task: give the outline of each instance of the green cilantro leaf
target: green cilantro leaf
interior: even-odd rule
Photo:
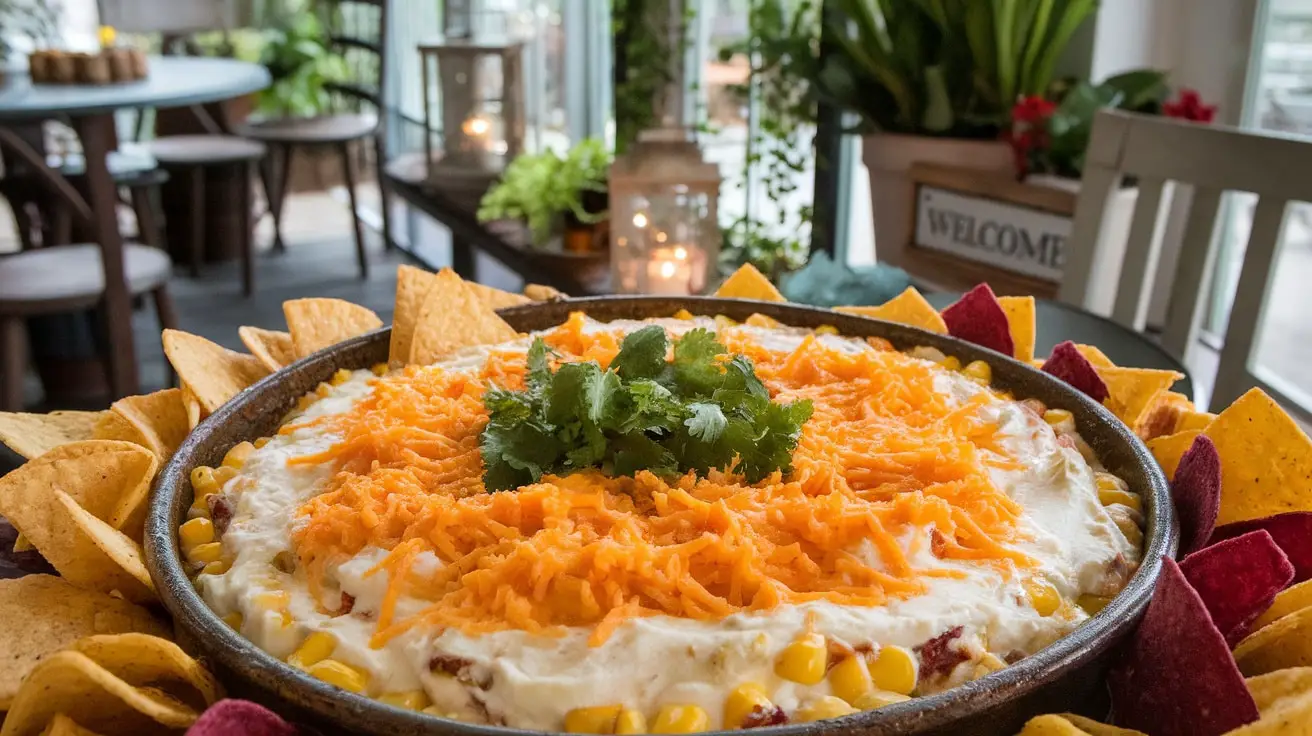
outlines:
[[[694,438],[708,444],[716,442],[723,432],[727,424],[727,420],[720,406],[714,403],[696,402],[687,406],[693,415],[684,421],[690,435]]]
[[[530,394],[539,395],[545,391],[551,380],[552,375],[549,366],[548,359],[554,353],[541,338],[536,338],[529,347],[526,358],[527,367],[526,382]]]
[[[697,396],[708,396],[723,383],[724,371],[715,359],[726,352],[725,348],[716,338],[715,334],[704,328],[696,328],[684,334],[674,347],[674,360],[672,365],[673,383],[672,389],[684,395]]]
[[[650,325],[630,333],[623,339],[619,352],[612,362],[611,368],[625,380],[650,379],[659,376],[666,367],[666,355],[669,345],[669,339],[664,328],[659,325]]]

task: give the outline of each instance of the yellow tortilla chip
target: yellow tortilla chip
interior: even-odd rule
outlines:
[[[1278,619],[1302,609],[1312,607],[1312,578],[1289,587],[1277,594],[1271,606],[1252,623],[1252,630],[1257,630]]]
[[[1304,692],[1283,698],[1266,711],[1261,712],[1261,718],[1257,721],[1227,732],[1225,736],[1312,736],[1312,692]]]
[[[1115,367],[1115,365],[1100,349],[1095,346],[1082,344],[1076,344],[1077,351],[1087,359],[1096,368]]]
[[[143,584],[116,565],[105,565],[105,555],[74,521],[60,497],[63,493],[93,517],[111,523],[128,510],[133,514],[144,503],[158,463],[154,454],[136,444],[94,440],[60,447],[24,465],[0,479],[0,513],[66,578],[79,585],[104,592],[119,590],[134,600],[148,599],[150,594]],[[141,534],[139,527],[131,533]]]
[[[418,323],[425,299],[436,281],[436,274],[411,266],[403,265],[398,268],[392,330],[390,336],[389,361],[403,363],[409,361],[415,328]]]
[[[90,636],[74,643],[70,649],[81,653],[127,683],[136,687],[152,686],[198,710],[202,710],[216,702],[223,696],[222,688],[215,677],[177,645],[166,639],[138,633]]]
[[[97,426],[94,439],[114,439],[136,443],[152,451],[165,463],[185,439],[189,432],[187,412],[180,389],[165,389],[151,394],[124,398],[111,404],[111,409]]]
[[[437,361],[464,347],[495,344],[515,339],[518,333],[506,323],[462,280],[453,271],[445,270],[437,275],[435,284],[427,296],[414,334],[409,362],[424,365]]]
[[[1264,714],[1276,706],[1278,702],[1292,696],[1298,696],[1312,691],[1312,667],[1295,667],[1275,671],[1246,679],[1246,684],[1260,712]]]
[[[1150,440],[1145,444],[1162,469],[1168,480],[1173,478],[1175,472],[1183,455],[1192,445],[1197,436],[1202,433],[1198,430],[1188,430]]]
[[[16,535],[13,547],[13,552],[18,553],[34,550],[34,548],[28,540],[20,534]]]
[[[750,263],[746,263],[725,280],[712,296],[723,298],[729,298],[752,299],[765,301],[782,302],[787,301],[784,297],[764,275]]]
[[[197,400],[206,415],[212,413],[243,390],[268,375],[269,371],[254,356],[230,350],[199,336],[176,330],[165,329],[162,336],[164,351],[180,380]]]
[[[61,713],[56,715],[47,725],[41,736],[99,736],[94,732],[83,728],[71,718]]]
[[[117,591],[126,599],[138,602],[150,602],[156,598],[152,581],[143,561],[144,552],[138,543],[80,507],[68,494],[56,489],[54,493],[57,503],[54,522],[62,528],[72,529],[71,538],[65,540],[65,545],[76,550],[76,557],[57,567],[63,577],[83,586],[108,592]],[[65,516],[60,518],[60,508]]]
[[[1017,736],[1089,736],[1087,732],[1076,726],[1060,715],[1048,714],[1035,717],[1028,721]]]
[[[1101,723],[1080,715],[1065,712],[1062,717],[1091,736],[1147,736],[1140,731],[1118,727]]]
[[[1177,422],[1176,427],[1176,431],[1193,430],[1191,429],[1204,430],[1217,418],[1216,414],[1194,410],[1190,410],[1182,413]]]
[[[1109,397],[1105,403],[1114,414],[1129,426],[1134,427],[1146,410],[1156,398],[1158,394],[1167,390],[1184,375],[1177,372],[1166,370],[1114,367],[1098,367],[1097,372],[1107,385]]]
[[[250,326],[241,326],[237,331],[244,346],[272,373],[296,361],[296,357],[291,335],[287,332],[271,330]]]
[[[1014,347],[1014,356],[1017,360],[1028,362],[1034,358],[1034,353],[1037,329],[1036,322],[1036,309],[1034,296],[1006,296],[997,298],[999,303],[1006,314]]]
[[[914,287],[909,287],[900,294],[882,305],[871,307],[836,307],[835,311],[908,325],[939,334],[947,334],[947,326],[938,311],[934,309]]]
[[[31,575],[18,579],[0,580],[0,620],[10,623],[0,628],[0,659],[6,664],[0,671],[0,711],[9,708],[21,682],[41,659],[87,636],[131,632],[168,636],[172,628],[157,619],[145,608],[106,594],[78,587],[66,580],[52,575]]]
[[[382,327],[383,323],[371,310],[344,300],[325,298],[306,298],[283,302],[283,311],[292,339],[295,356],[300,359],[351,338]]]
[[[1213,440],[1221,460],[1222,480],[1221,508],[1216,522],[1220,525],[1294,511],[1312,510],[1312,442],[1297,423],[1270,397],[1259,389],[1253,389],[1220,413],[1204,433]]]
[[[1256,676],[1291,667],[1312,666],[1312,608],[1303,608],[1247,635],[1233,650],[1237,664],[1245,676]]]
[[[118,678],[83,654],[75,651],[60,651],[48,657],[33,669],[18,692],[0,730],[0,736],[36,736],[60,713],[68,715],[86,728],[121,733],[160,733],[161,728],[182,730],[194,723],[198,716],[196,711],[152,696]]]
[[[1187,412],[1192,412],[1194,408],[1192,403],[1185,395],[1172,391],[1162,391],[1155,395],[1144,410],[1132,428],[1141,439],[1148,440],[1182,431],[1179,425],[1180,418]]]
[[[0,412],[0,441],[22,457],[30,460],[60,445],[92,438],[93,428],[105,412],[58,411],[46,414]]]
[[[530,303],[532,299],[524,295],[511,293],[472,281],[465,282],[482,301],[493,310],[498,310]]]
[[[527,284],[523,290],[524,296],[533,301],[555,301],[567,299],[568,295],[550,286],[538,284]]]
[[[182,393],[182,399],[187,417],[189,431],[194,430],[199,424],[204,415],[200,402],[193,391],[184,383],[182,383],[180,389]]]

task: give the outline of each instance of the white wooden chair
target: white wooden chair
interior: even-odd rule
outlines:
[[[1109,288],[1114,290],[1112,319],[1139,331],[1143,329],[1147,305],[1159,262],[1160,238],[1155,237],[1165,218],[1158,217],[1168,181],[1192,186],[1193,191],[1161,340],[1166,350],[1184,359],[1198,336],[1200,316],[1216,258],[1215,226],[1223,192],[1250,192],[1258,196],[1210,406],[1222,408],[1253,386],[1261,386],[1284,404],[1296,406],[1289,396],[1253,374],[1253,354],[1277,257],[1287,205],[1291,202],[1312,202],[1312,141],[1254,133],[1217,125],[1206,125],[1106,110],[1097,114],[1086,158],[1083,181],[1066,260],[1065,275],[1058,299],[1085,308]],[[1116,285],[1098,282],[1095,274],[1117,273],[1106,261],[1117,255],[1098,251],[1098,235],[1111,195],[1127,176],[1137,179],[1139,195]]]

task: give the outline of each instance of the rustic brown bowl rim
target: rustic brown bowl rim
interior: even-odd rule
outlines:
[[[501,310],[501,315],[520,330],[561,323],[570,311],[582,310],[604,320],[669,316],[681,308],[700,315],[722,314],[741,321],[754,312],[771,316],[788,325],[803,327],[834,325],[844,335],[884,337],[901,350],[916,346],[935,347],[966,362],[983,358],[993,366],[993,385],[1021,397],[1040,395],[1050,407],[1071,410],[1081,433],[1111,470],[1130,478],[1145,501],[1145,560],[1125,588],[1101,612],[1052,645],[1004,669],[951,690],[829,721],[787,724],[764,729],[774,736],[813,736],[832,733],[911,734],[954,726],[967,728],[973,715],[978,718],[1092,663],[1132,630],[1152,595],[1163,555],[1175,556],[1178,535],[1166,477],[1141,441],[1103,406],[1064,383],[1006,355],[958,339],[899,324],[795,304],[706,297],[627,297],[609,296],[530,305]],[[178,625],[198,643],[203,653],[256,687],[341,728],[380,733],[449,733],[464,736],[527,736],[541,731],[470,724],[399,709],[328,685],[270,655],[226,625],[201,599],[182,567],[175,529],[192,502],[189,473],[195,465],[216,462],[228,448],[206,445],[230,421],[283,416],[296,396],[277,397],[284,384],[299,376],[299,383],[326,381],[339,366],[340,356],[379,347],[384,356],[391,328],[383,328],[326,349],[265,378],[232,399],[193,431],[154,481],[145,535],[146,562],[160,598]],[[280,400],[274,408],[263,406],[274,397]]]

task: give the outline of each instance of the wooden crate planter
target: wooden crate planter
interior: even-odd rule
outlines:
[[[902,267],[917,279],[944,290],[962,290],[986,281],[1000,294],[1030,294],[1044,298],[1054,298],[1062,280],[1078,195],[1078,186],[1074,181],[1062,188],[1022,182],[997,174],[920,162],[911,167],[910,177],[913,188],[910,241],[902,256]],[[1109,205],[1108,221],[1102,235],[1118,254],[1110,260],[1118,271],[1138,191],[1134,188],[1122,189]],[[1107,274],[1113,281],[1118,274]]]

